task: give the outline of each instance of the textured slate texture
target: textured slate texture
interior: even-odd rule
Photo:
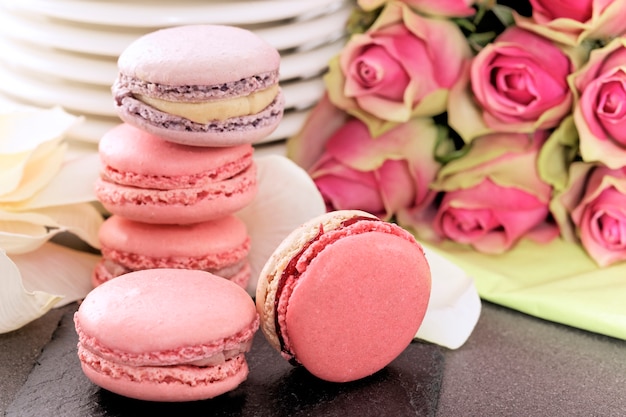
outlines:
[[[443,368],[443,348],[423,343],[412,343],[402,355],[386,368],[371,377],[353,383],[343,384],[327,383],[312,376],[302,368],[293,368],[272,349],[259,332],[256,336],[253,348],[248,357],[250,372],[248,380],[233,392],[215,399],[188,403],[152,403],[125,398],[94,386],[83,375],[76,356],[76,337],[71,311],[66,313],[52,339],[46,346],[32,371],[7,410],[7,416],[62,416],[66,417],[159,415],[210,416],[362,416],[431,416],[435,414]]]
[[[57,417],[172,415],[177,416],[332,416],[434,416],[438,417],[479,416],[569,417],[584,416],[626,416],[626,342],[548,322],[485,302],[482,315],[474,332],[466,344],[454,352],[427,344],[415,343],[391,366],[370,378],[347,385],[328,384],[315,379],[302,369],[292,367],[280,359],[259,334],[249,357],[251,376],[238,390],[217,399],[190,404],[157,404],[126,399],[95,387],[83,376],[75,356],[76,337],[71,320],[71,310],[57,310],[20,330],[0,336],[0,403],[9,416]],[[64,311],[64,316],[51,341],[46,345]],[[45,345],[41,356],[35,355]]]

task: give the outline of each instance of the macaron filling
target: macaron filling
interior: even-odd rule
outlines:
[[[292,349],[286,323],[286,318],[290,298],[298,284],[298,280],[306,271],[309,263],[327,247],[340,239],[358,234],[373,232],[378,232],[395,235],[408,241],[412,239],[408,233],[387,222],[368,217],[356,217],[345,220],[334,229],[330,230],[324,230],[321,224],[318,234],[304,245],[300,252],[293,257],[281,273],[274,300],[274,323],[278,340],[280,344],[281,355],[293,364],[300,364]]]
[[[137,382],[146,382],[176,384],[181,384],[191,386],[205,385],[228,379],[247,367],[244,354],[239,354],[229,358],[218,364],[199,366],[187,364],[166,366],[130,366],[102,358],[79,346],[78,355],[83,366],[89,367],[99,374],[108,376],[118,380],[122,379]]]
[[[220,267],[214,266],[212,267],[208,266],[200,267],[204,263],[201,259],[196,263],[188,259],[183,259],[179,262],[174,261],[165,263],[162,259],[156,258],[129,266],[129,263],[123,263],[116,254],[111,254],[112,251],[105,251],[103,248],[103,259],[101,267],[105,269],[112,278],[118,276],[131,272],[147,269],[160,268],[193,269],[205,271],[221,277],[229,279],[249,267],[247,260],[243,259]],[[124,258],[126,254],[122,254]]]
[[[206,158],[207,162],[205,169],[201,172],[178,174],[163,172],[166,168],[161,165],[158,172],[153,172],[142,163],[133,170],[126,166],[124,160],[124,166],[119,166],[119,163],[101,152],[101,159],[103,167],[101,173],[102,178],[110,182],[137,187],[167,190],[171,189],[204,187],[214,183],[230,179],[247,170],[254,164],[253,157],[254,149],[250,146],[231,147],[234,154],[232,160],[217,166],[209,166],[211,159],[218,160],[219,156],[207,154]]]
[[[278,94],[278,85],[274,85],[265,89],[248,95],[207,101],[191,102],[170,101],[143,95],[135,95],[138,100],[163,112],[183,117],[197,123],[204,124],[209,123],[214,120],[223,121],[231,118],[256,114],[266,108],[274,101]]]
[[[120,204],[143,205],[179,205],[184,206],[193,205],[205,200],[213,200],[221,196],[243,193],[256,187],[256,165],[252,164],[243,171],[222,181],[204,184],[198,187],[167,189],[152,189],[130,185],[116,184],[110,181],[104,176],[96,181],[95,192],[98,199],[104,204]]]
[[[233,358],[249,351],[251,347],[253,337],[259,325],[258,315],[252,323],[231,337],[204,344],[185,346],[175,349],[145,352],[124,351],[106,346],[99,342],[96,338],[85,333],[81,326],[80,321],[75,317],[75,326],[79,339],[78,347],[84,352],[89,352],[90,358],[118,364],[135,368],[148,367],[165,367],[181,365],[192,366],[213,366],[224,363],[229,359]]]
[[[128,122],[136,118],[142,120],[150,126],[171,131],[179,131],[199,133],[214,133],[237,132],[254,131],[265,128],[273,130],[281,119],[284,111],[284,98],[281,89],[271,104],[258,113],[229,118],[225,120],[212,120],[207,123],[198,123],[183,117],[164,112],[144,103],[132,96],[127,97],[120,101],[120,116]]]

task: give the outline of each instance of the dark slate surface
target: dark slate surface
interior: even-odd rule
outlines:
[[[259,334],[249,357],[251,370],[249,379],[237,390],[220,398],[196,403],[176,404],[157,404],[126,399],[93,386],[82,374],[75,355],[76,337],[71,320],[72,306],[53,312],[20,330],[0,336],[0,404],[8,416],[149,416],[158,415],[185,416],[203,415],[212,416],[416,416],[455,417],[460,416],[521,416],[525,417],[626,416],[626,342],[548,322],[485,302],[482,315],[474,332],[466,344],[454,352],[429,344],[415,343],[392,365],[372,377],[350,384],[340,385],[321,382],[300,368],[293,368],[281,359]],[[38,360],[36,353],[45,345]]]
[[[626,342],[535,318],[485,302],[482,316],[476,329],[466,344],[461,349],[445,353],[445,369],[437,416],[464,416],[583,417],[626,417]]]
[[[437,346],[421,343],[412,343],[402,355],[386,368],[371,377],[348,384],[327,383],[312,376],[302,368],[293,368],[272,349],[259,332],[248,358],[250,372],[248,380],[234,391],[216,399],[187,403],[153,403],[125,398],[94,386],[82,374],[76,355],[76,336],[72,320],[72,311],[67,311],[50,342],[46,346],[25,383],[17,393],[5,414],[10,417],[25,416],[62,416],[66,417],[166,415],[195,416],[335,416],[431,416],[435,414],[443,367],[443,349]]]

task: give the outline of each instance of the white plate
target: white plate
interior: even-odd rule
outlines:
[[[75,52],[117,57],[133,40],[150,31],[144,29],[126,28],[111,28],[83,25],[63,25],[61,21],[48,19],[40,15],[29,13],[18,13],[0,9],[0,33],[5,36],[18,39],[36,44]],[[253,31],[280,51],[297,48],[308,49],[340,38],[345,32],[345,23],[351,12],[352,7],[347,5],[334,12],[307,20],[299,20],[273,26],[260,28]]]
[[[117,66],[115,57],[96,56],[78,53],[36,45],[0,36],[0,62],[17,67],[21,67],[42,76],[52,76],[71,81],[109,87],[113,82],[117,74]],[[330,58],[340,51],[346,40],[341,38],[336,41],[321,46],[317,48],[301,51],[285,52],[281,55],[281,81],[317,76],[324,71]]]
[[[1,0],[0,4],[4,4],[11,9],[29,11],[49,17],[80,23],[127,27],[143,27],[147,28],[207,23],[207,16],[212,24],[248,25],[283,20],[305,16],[310,17],[330,12],[344,4],[346,0],[308,0],[286,1],[277,0],[202,2],[187,1],[165,2],[118,2],[55,0]]]
[[[8,95],[38,106],[49,106],[58,105],[76,113],[103,116],[115,116],[116,112],[114,108],[112,94],[108,85],[95,85],[69,82],[55,77],[45,77],[15,68],[0,65],[0,90]],[[325,87],[321,76],[314,78],[297,80],[281,84],[286,101],[285,109],[309,107],[317,101],[323,93]]]
[[[296,80],[292,82],[287,82],[280,84],[285,97],[285,109],[294,109],[307,108],[311,106],[319,100],[323,94],[325,89],[325,85],[322,76],[308,79]]]
[[[40,107],[61,106],[67,110],[79,114],[90,114],[106,116],[111,116],[115,113],[110,89],[103,86],[94,86],[87,84],[72,83],[55,78],[34,76],[23,70],[17,71],[4,66],[0,66],[0,91],[7,95]]]
[[[117,74],[117,64],[115,58],[82,54],[40,46],[0,36],[0,50],[4,52],[0,57],[0,62],[4,62],[8,65],[18,66],[43,76],[52,76],[71,81],[102,86],[111,86]]]
[[[292,53],[285,53],[281,55],[280,74],[281,80],[290,80],[296,78],[308,78],[321,74],[327,67],[328,63],[332,57],[339,53],[345,44],[346,38],[342,37],[332,42],[327,43],[315,48],[302,51],[296,51]]]

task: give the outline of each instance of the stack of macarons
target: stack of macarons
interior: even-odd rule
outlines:
[[[128,46],[118,59],[119,74],[112,88],[116,109],[123,122],[103,135],[98,146],[103,170],[95,188],[97,198],[112,215],[103,223],[99,234],[103,257],[94,270],[92,282],[95,286],[129,272],[158,268],[199,269],[213,273],[245,287],[250,277],[247,255],[250,249],[250,239],[245,225],[233,214],[251,203],[257,190],[253,144],[263,139],[277,127],[283,115],[284,99],[278,84],[280,57],[276,49],[250,31],[232,26],[210,25],[192,25],[163,29],[144,35]]]

